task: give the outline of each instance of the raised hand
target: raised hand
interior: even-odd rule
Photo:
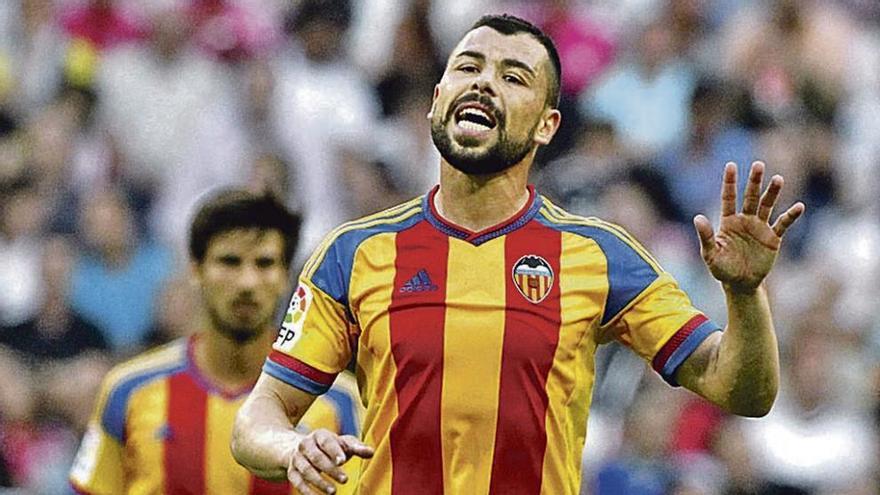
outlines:
[[[333,483],[329,482],[328,477],[340,483],[347,483],[347,477],[340,467],[352,456],[367,458],[372,457],[374,450],[353,436],[349,435],[339,435],[324,429],[316,429],[301,439],[299,443],[290,455],[288,466],[288,479],[301,495],[316,495],[316,488],[319,492],[333,495],[336,491]]]
[[[709,221],[704,215],[697,215],[693,220],[700,239],[702,257],[712,275],[728,289],[737,292],[752,292],[759,286],[773,266],[786,230],[804,213],[806,207],[800,201],[790,207],[771,225],[769,219],[783,185],[783,176],[773,175],[765,192],[761,193],[765,165],[761,162],[753,162],[740,213],[736,213],[737,185],[737,168],[735,163],[727,163],[724,172],[721,195],[721,216],[717,234]]]

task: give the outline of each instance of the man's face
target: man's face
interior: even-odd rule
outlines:
[[[528,33],[505,35],[484,26],[469,32],[453,51],[441,80],[435,88],[433,105],[430,114],[433,140],[444,159],[457,169],[468,174],[488,174],[500,172],[521,161],[538,144],[547,144],[558,124],[558,112],[550,108],[547,101],[548,89],[553,79],[552,68],[546,50],[540,42]],[[555,113],[556,122],[549,134],[545,121]]]
[[[210,241],[203,261],[193,268],[199,284],[204,306],[215,330],[241,343],[258,337],[270,326],[279,300],[287,288],[288,272],[284,262],[284,239],[277,230],[235,229],[215,236]]]

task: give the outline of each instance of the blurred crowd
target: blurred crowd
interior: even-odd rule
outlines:
[[[663,385],[638,358],[614,344],[601,348],[584,464],[584,494],[880,494],[880,324],[875,316],[880,298],[880,4],[874,0],[168,0],[7,0],[0,2],[0,488],[0,493],[67,494],[66,473],[101,379],[110,365],[139,351],[193,331],[194,295],[184,248],[191,208],[205,190],[232,184],[272,191],[306,216],[304,239],[296,258],[299,264],[334,225],[423,193],[438,179],[438,155],[431,142],[426,114],[446,56],[470,24],[483,13],[510,12],[535,22],[555,39],[563,62],[562,130],[541,153],[532,177],[541,192],[571,211],[620,223],[641,240],[713,319],[724,324],[724,296],[702,265],[691,220],[697,212],[717,218],[721,171],[726,161],[736,161],[742,173],[755,158],[786,178],[781,203],[806,202],[807,215],[792,228],[769,284],[782,359],[782,391],[771,414],[760,420],[735,419],[687,393]]]

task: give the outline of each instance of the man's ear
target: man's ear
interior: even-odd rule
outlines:
[[[548,108],[543,114],[534,135],[534,141],[540,145],[548,145],[558,130],[561,123],[561,113],[558,109],[552,108]]]
[[[432,104],[430,109],[426,116],[428,120],[432,119],[434,111],[435,111],[436,102],[439,95],[439,84],[434,86],[434,89],[432,99]]]

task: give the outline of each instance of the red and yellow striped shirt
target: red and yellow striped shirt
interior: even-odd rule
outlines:
[[[580,486],[580,464],[594,375],[594,353],[599,344],[615,339],[627,345],[673,384],[676,369],[716,327],[694,307],[672,278],[625,230],[600,220],[569,215],[530,189],[530,201],[514,218],[496,227],[474,234],[441,219],[432,204],[436,188],[428,195],[366,218],[342,225],[329,235],[306,264],[264,372],[295,387],[320,395],[356,353],[361,394],[367,407],[363,439],[377,449],[374,457],[361,466],[361,494],[577,494]]]
[[[221,391],[204,378],[192,360],[193,337],[179,340],[115,367],[105,380],[93,418],[84,437],[71,473],[71,483],[76,491],[95,495],[188,494],[287,495],[294,492],[288,483],[271,483],[253,476],[233,459],[230,448],[233,421],[250,388],[231,394]],[[323,427],[342,433],[359,434],[361,407],[352,375],[345,372],[327,395],[318,399],[302,423],[310,427]]]

